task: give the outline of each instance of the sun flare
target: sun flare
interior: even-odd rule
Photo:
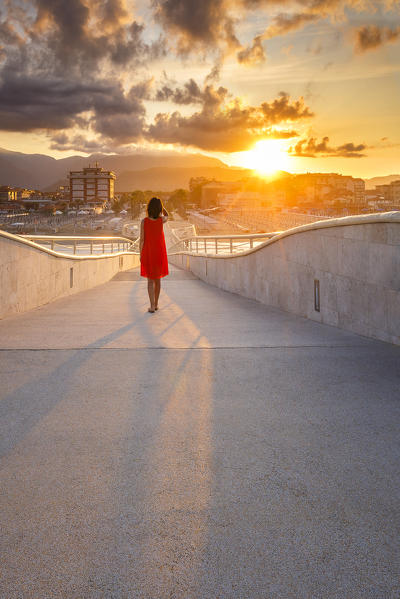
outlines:
[[[251,150],[241,153],[240,161],[240,165],[246,168],[252,169],[263,175],[269,175],[279,170],[284,170],[288,168],[289,158],[285,146],[285,141],[274,139],[264,139],[257,142]]]

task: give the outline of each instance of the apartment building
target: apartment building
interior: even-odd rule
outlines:
[[[111,171],[107,171],[100,167],[96,163],[95,167],[90,167],[85,168],[81,171],[70,171],[69,176],[70,196],[70,200],[82,204],[95,206],[104,205],[114,199],[114,188],[116,177],[115,173]]]
[[[351,193],[351,203],[358,206],[365,204],[365,183],[363,179],[359,178],[354,178],[351,176],[346,176],[335,173],[321,174],[319,173],[314,175],[315,193],[321,197],[329,194],[333,191],[341,192],[339,191],[347,191]]]
[[[400,180],[395,180],[388,184],[381,185],[377,185],[375,189],[379,195],[383,197],[386,203],[392,207],[400,209]]]

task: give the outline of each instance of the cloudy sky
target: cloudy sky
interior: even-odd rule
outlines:
[[[273,140],[283,168],[292,171],[332,171],[364,177],[400,172],[400,1],[388,0],[135,0],[0,0],[0,146],[12,150],[45,153],[57,157],[98,152],[129,152],[142,149],[194,151],[215,155],[230,164],[248,165],[253,155],[245,153],[262,140]]]

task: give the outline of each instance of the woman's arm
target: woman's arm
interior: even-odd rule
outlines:
[[[163,207],[162,213],[162,217],[163,223],[166,223],[168,220],[168,215],[169,217],[167,210],[164,208]]]
[[[140,253],[141,255],[142,251],[144,243],[144,219],[142,219],[140,227],[140,236],[139,247]]]

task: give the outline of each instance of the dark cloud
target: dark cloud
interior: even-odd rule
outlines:
[[[355,33],[355,47],[359,52],[363,52],[376,49],[386,43],[397,41],[400,37],[400,26],[394,29],[387,27],[380,27],[376,25],[369,25],[359,28]]]
[[[135,136],[139,135],[137,122],[142,122],[145,111],[140,99],[131,94],[125,94],[120,83],[116,81],[95,80],[82,82],[78,81],[51,77],[45,78],[37,76],[22,75],[12,72],[3,72],[0,87],[0,129],[7,131],[31,131],[41,129],[59,130],[83,124],[79,116],[86,112],[93,111],[92,124],[94,129],[105,134],[112,131],[112,122],[115,118],[115,131],[118,138],[122,117],[132,120],[136,124],[126,128]]]
[[[144,29],[143,25],[133,22],[128,28],[123,36],[114,40],[109,47],[110,56],[113,62],[117,64],[124,65],[133,61],[140,64],[157,58],[166,54],[166,49],[165,42],[162,37],[150,44],[145,43],[142,39]]]
[[[138,83],[132,86],[129,92],[129,97],[133,99],[140,100],[148,100],[152,98],[152,90],[154,81],[152,78]]]
[[[266,137],[281,138],[293,137],[297,133],[293,131],[278,130],[272,126],[278,123],[282,124],[288,121],[293,122],[312,116],[302,99],[292,102],[288,94],[282,92],[278,98],[270,103],[266,102],[258,106],[243,106],[238,99],[230,99],[227,90],[221,87],[217,90],[211,86],[207,86],[202,93],[202,109],[187,117],[177,111],[171,114],[161,113],[156,116],[154,124],[149,127],[148,136],[151,140],[163,143],[178,143],[185,146],[195,146],[206,150],[230,152],[245,150],[257,141]]]
[[[329,137],[325,136],[320,143],[317,142],[316,138],[302,139],[293,147],[289,148],[288,153],[300,157],[336,157],[359,158],[366,156],[362,152],[368,147],[364,144],[355,144],[351,142],[335,147],[329,146]]]
[[[161,55],[165,52],[165,45],[161,39],[150,44],[144,43],[142,36],[145,27],[130,17],[124,3],[120,0],[110,0],[83,2],[83,0],[35,0],[37,8],[37,16],[31,32],[34,40],[44,42],[61,64],[67,67],[78,63],[81,69],[92,70],[98,61],[107,59],[119,65],[125,65],[130,62],[137,63],[143,63]]]
[[[304,99],[301,97],[296,102],[291,102],[289,94],[285,92],[280,92],[279,97],[270,103],[266,102],[262,103],[261,106],[262,111],[270,123],[277,123],[283,121],[296,121],[305,118],[309,118],[315,116],[304,103]]]
[[[183,88],[176,88],[174,89],[168,85],[164,85],[157,91],[154,99],[157,101],[171,101],[177,104],[186,104],[203,103],[203,94],[197,83],[191,78],[184,86]]]
[[[240,45],[234,32],[234,23],[228,12],[228,3],[224,0],[153,0],[156,18],[165,28],[176,36],[176,52],[186,54],[195,49],[203,48],[214,49],[222,42],[231,48]]]
[[[167,84],[163,85],[156,93],[154,99],[157,101],[170,101],[176,104],[184,105],[195,104],[201,104],[208,107],[209,110],[211,107],[220,105],[228,96],[228,90],[223,87],[215,88],[211,85],[206,85],[204,89],[200,89],[199,85],[191,78],[183,87],[172,87]]]
[[[145,123],[143,116],[139,113],[133,113],[135,114],[123,115],[102,116],[96,118],[94,129],[103,136],[120,144],[126,144],[142,138],[143,131]]]

